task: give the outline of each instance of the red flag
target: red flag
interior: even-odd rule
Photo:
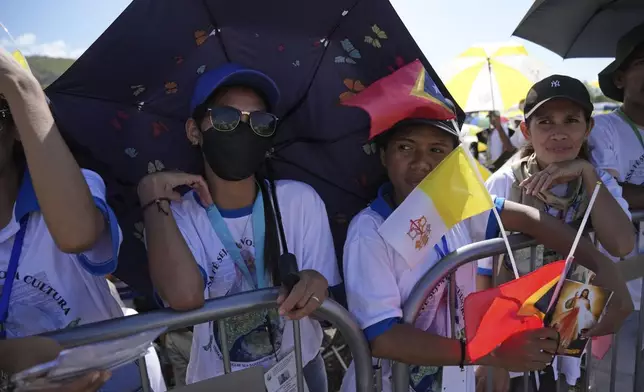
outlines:
[[[468,354],[471,360],[475,361],[489,354],[499,345],[512,335],[519,332],[543,327],[543,320],[549,300],[548,294],[552,295],[552,290],[560,278],[565,264],[563,260],[548,264],[520,278],[494,288],[470,294],[464,301],[464,315]]]
[[[456,118],[454,111],[433,80],[428,74],[418,59],[391,74],[375,82],[361,92],[352,97],[346,98],[342,103],[348,106],[360,107],[370,115],[371,121],[370,140],[387,130],[402,120],[409,118],[420,118],[436,120],[450,120]]]

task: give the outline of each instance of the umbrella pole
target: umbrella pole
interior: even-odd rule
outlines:
[[[492,70],[491,61],[490,57],[487,57],[486,60],[487,62],[489,75],[490,89],[492,101],[492,108],[494,112],[496,111],[494,98],[493,83]]]

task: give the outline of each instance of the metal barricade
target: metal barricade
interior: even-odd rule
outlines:
[[[451,275],[460,267],[470,262],[474,262],[487,257],[494,256],[506,253],[506,247],[501,237],[464,246],[453,252],[429,269],[421,279],[416,283],[404,305],[403,312],[403,322],[413,324],[417,317],[420,310],[434,287],[444,279]],[[644,328],[644,312],[639,312],[639,328],[637,334],[637,346],[632,349],[640,348],[636,356],[633,392],[644,390],[643,379],[644,372],[641,351]],[[409,392],[409,365],[395,361],[392,365],[392,383],[394,392]],[[536,257],[535,246],[539,244],[533,239],[524,235],[515,234],[508,237],[512,249],[516,250],[531,247],[530,263],[534,270]],[[586,356],[584,384],[584,389],[589,390],[591,386],[592,360],[589,344]],[[617,340],[613,338],[613,351],[610,382],[613,391],[616,379],[616,348]],[[644,211],[639,211],[632,214],[634,223],[644,219]],[[528,374],[524,374],[523,382],[524,388],[528,387],[529,379]],[[487,390],[491,391],[492,384],[488,381]],[[557,392],[561,390],[559,383],[557,383]],[[644,298],[644,283],[642,289],[642,298]],[[450,296],[449,301],[454,297]]]
[[[278,288],[271,288],[238,294],[206,301],[205,305],[201,308],[185,312],[177,312],[170,309],[164,309],[141,314],[84,325],[71,329],[55,331],[44,335],[56,340],[65,347],[71,347],[125,337],[133,334],[165,326],[169,331],[216,320],[221,323],[225,318],[245,313],[276,307]],[[333,300],[327,299],[314,314],[334,324],[346,340],[353,357],[356,377],[356,391],[361,392],[373,392],[374,384],[370,350],[366,338],[350,313]],[[226,373],[230,372],[230,359],[224,353],[224,366]],[[300,344],[299,336],[295,336],[296,353]],[[226,342],[224,327],[218,330],[224,334],[220,341]],[[145,370],[144,362],[138,365]],[[296,328],[294,333],[300,332]],[[228,353],[227,349],[222,352]]]

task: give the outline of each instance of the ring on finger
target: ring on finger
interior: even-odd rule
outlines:
[[[309,297],[319,303],[321,303],[320,299],[316,296],[315,295],[311,295],[311,297]]]

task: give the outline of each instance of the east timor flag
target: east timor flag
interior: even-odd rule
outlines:
[[[371,121],[370,140],[405,119],[418,118],[437,120],[451,120],[456,118],[453,107],[443,95],[437,85],[426,71],[420,60],[415,60],[389,75],[374,82],[361,92],[343,101],[343,105],[362,108],[369,114]]]
[[[520,278],[494,288],[470,294],[464,301],[464,314],[467,343],[467,350],[470,360],[475,361],[489,354],[499,345],[512,335],[518,332],[543,327],[545,314],[552,291],[563,271],[565,264],[563,260],[548,264]]]

